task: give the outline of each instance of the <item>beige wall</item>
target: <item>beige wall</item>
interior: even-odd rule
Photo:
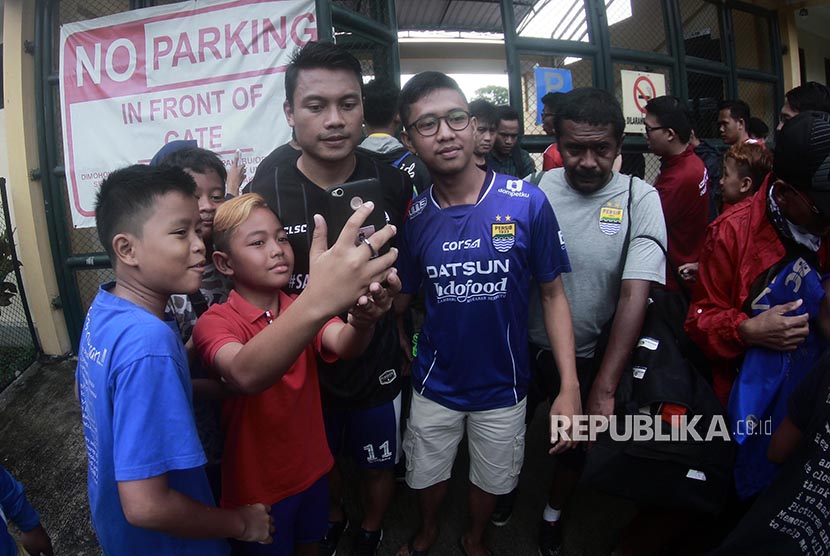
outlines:
[[[807,81],[816,81],[820,83],[826,84],[825,59],[830,57],[830,41],[825,38],[803,30],[799,30],[798,35],[799,47],[803,49],[805,54],[805,63],[806,77]]]
[[[4,75],[5,95],[4,126],[5,140],[0,146],[8,165],[6,175],[10,188],[11,204],[15,213],[17,245],[24,272],[24,282],[35,326],[43,348],[46,354],[61,354],[71,350],[62,310],[52,308],[51,302],[58,294],[45,217],[43,195],[40,183],[29,180],[29,170],[39,167],[34,80],[34,58],[23,51],[24,41],[34,41],[34,2],[27,0],[5,0],[3,13],[4,21]]]

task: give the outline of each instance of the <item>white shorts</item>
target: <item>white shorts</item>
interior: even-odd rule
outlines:
[[[470,481],[484,491],[494,495],[507,494],[517,486],[524,456],[526,399],[511,407],[482,411],[462,412],[449,409],[413,391],[411,408],[403,445],[407,458],[406,482],[412,489],[423,489],[449,479],[459,444],[465,432],[465,420],[470,458]]]

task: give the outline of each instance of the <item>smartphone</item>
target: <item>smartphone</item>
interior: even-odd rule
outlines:
[[[328,209],[326,217],[328,229],[328,242],[330,247],[336,242],[347,221],[352,215],[363,203],[371,200],[374,204],[374,208],[355,237],[355,245],[359,245],[364,237],[368,238],[387,224],[383,200],[383,187],[376,178],[370,178],[328,187],[326,191]],[[390,246],[386,243],[377,252],[382,255],[387,252]]]

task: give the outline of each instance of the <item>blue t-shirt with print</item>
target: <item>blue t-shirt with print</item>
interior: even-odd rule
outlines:
[[[420,394],[451,409],[462,411],[479,411],[513,406],[525,397],[529,381],[528,340],[528,296],[531,280],[546,284],[571,269],[554,213],[545,195],[535,185],[488,171],[477,204],[440,208],[432,186],[413,201],[401,237],[398,265],[404,293],[415,294],[422,286],[425,290],[426,319],[418,338],[417,356],[411,370],[413,386]]]
[[[116,482],[147,479],[167,473],[169,487],[206,505],[214,505],[204,468],[206,460],[196,431],[192,408],[192,393],[186,355],[174,321],[162,321],[145,309],[109,293],[114,283],[102,285],[87,315],[78,352],[77,375],[88,460],[88,489],[93,524],[105,555],[110,556],[145,556],[149,554],[168,554],[201,556],[228,555],[229,547],[224,540],[197,540],[180,538],[130,525],[124,516]]]

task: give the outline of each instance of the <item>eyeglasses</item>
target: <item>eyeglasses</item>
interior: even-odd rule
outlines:
[[[657,130],[670,129],[668,126],[662,126],[652,127],[644,124],[645,132],[646,134],[650,134],[652,132]]]
[[[456,131],[462,131],[469,126],[471,119],[470,113],[460,109],[449,111],[445,116],[437,116],[430,114],[424,116],[418,119],[407,126],[408,129],[414,129],[422,136],[427,137],[435,135],[438,131],[440,127],[440,121],[444,120],[450,129]]]

